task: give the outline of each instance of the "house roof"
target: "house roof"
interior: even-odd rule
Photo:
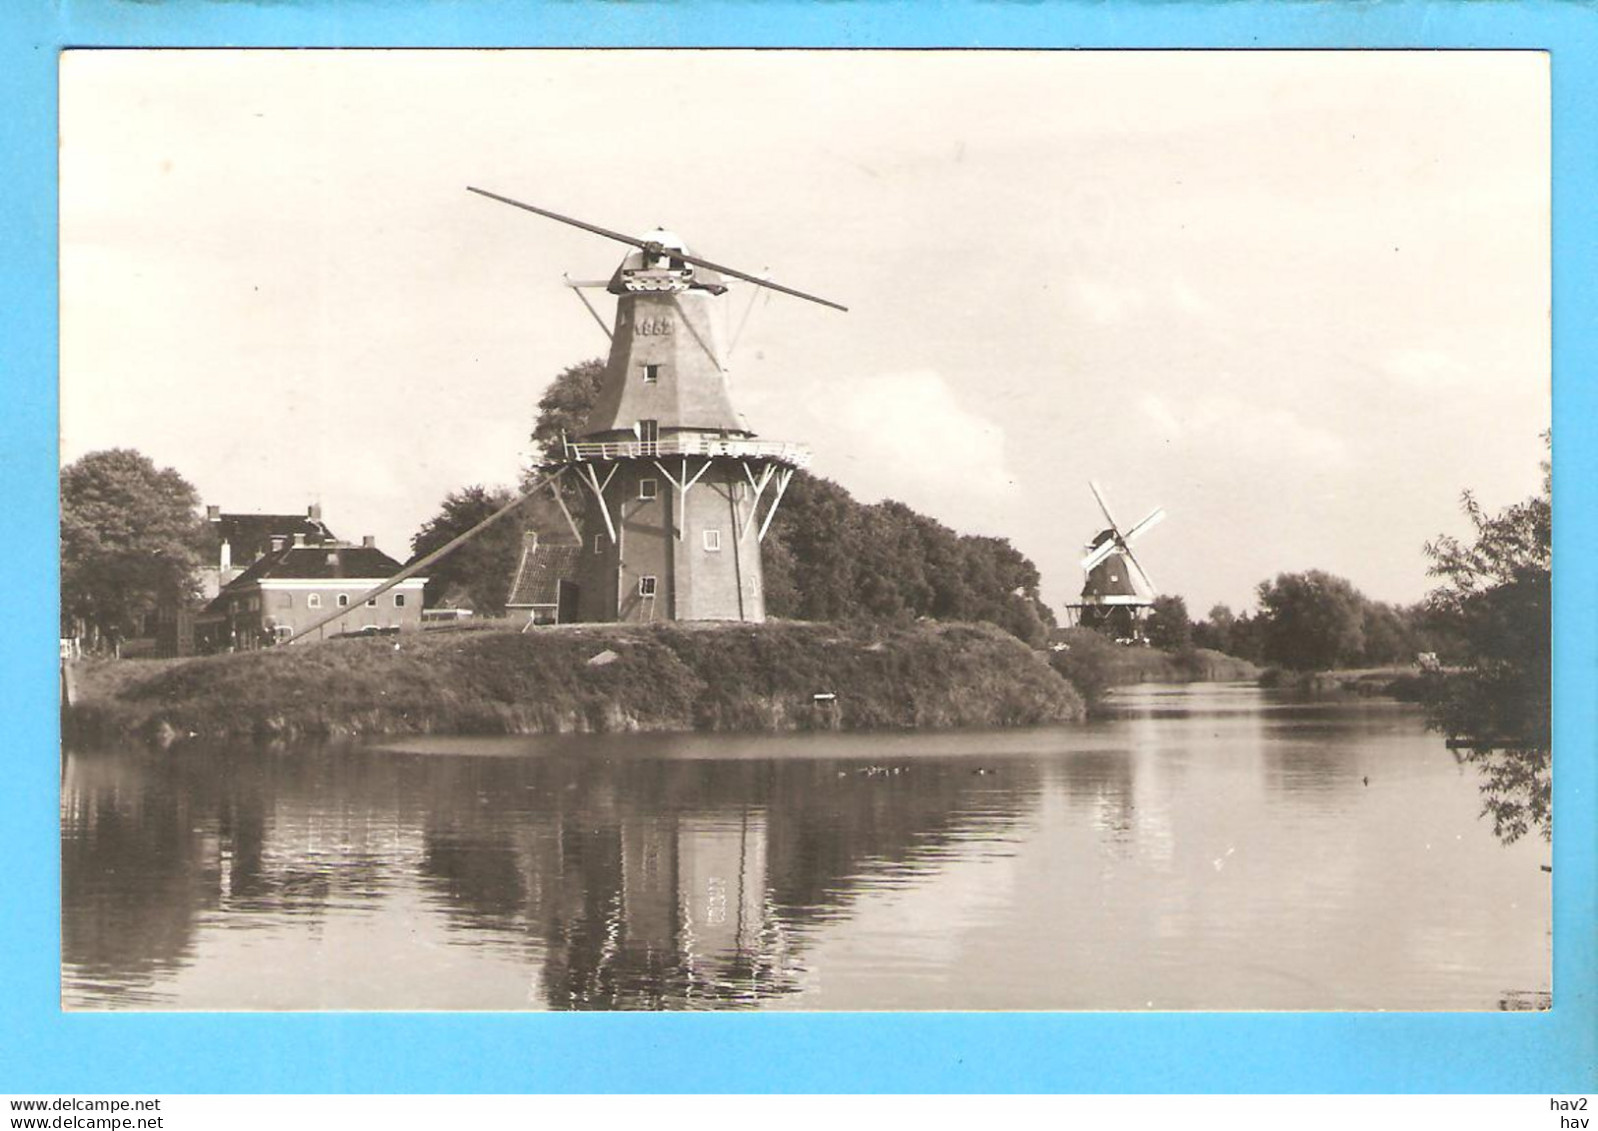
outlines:
[[[374,547],[332,544],[318,546],[288,547],[280,551],[267,553],[226,586],[206,609],[219,608],[222,601],[262,581],[277,580],[327,580],[356,579],[364,581],[390,578],[403,568],[400,563]],[[426,579],[418,577],[410,580],[420,583]]]
[[[244,563],[270,551],[273,537],[280,536],[291,542],[295,534],[304,535],[306,541],[333,541],[334,535],[321,520],[304,514],[224,514],[207,525],[212,535],[213,557],[223,541],[228,541],[233,562]]]
[[[353,578],[366,579],[390,577],[402,569],[402,564],[374,547],[323,544],[319,546],[290,547],[266,555],[231,584],[264,579],[335,579]]]
[[[568,542],[539,542],[536,532],[527,532],[524,536],[522,551],[506,603],[508,608],[522,608],[537,605],[558,605],[558,581],[573,579],[581,546]]]

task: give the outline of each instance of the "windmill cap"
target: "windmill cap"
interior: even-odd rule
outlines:
[[[658,227],[640,237],[646,242],[657,243],[667,248],[686,253],[689,249],[682,237],[666,229]]]
[[[627,254],[607,285],[607,290],[614,294],[645,291],[678,291],[689,289],[721,294],[726,290],[721,273],[705,267],[685,263],[679,260],[670,265],[660,262],[660,257],[690,254],[686,242],[682,237],[664,228],[657,228],[638,238],[659,248],[637,248]]]

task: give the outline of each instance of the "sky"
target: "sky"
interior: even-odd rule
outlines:
[[[1461,490],[1496,509],[1537,490],[1550,414],[1548,58],[1536,52],[83,51],[66,53],[61,68],[61,462],[107,447],[133,447],[180,472],[223,511],[294,512],[315,501],[339,536],[373,535],[397,559],[450,490],[517,480],[540,394],[559,371],[608,347],[562,278],[607,278],[625,247],[466,192],[470,184],[627,233],[670,227],[700,255],[848,305],[848,314],[740,285],[727,295],[733,400],[760,436],[809,444],[812,468],[867,502],[893,497],[963,533],[1005,536],[1036,563],[1055,611],[1081,589],[1083,545],[1104,525],[1087,483],[1097,479],[1124,527],[1161,505],[1169,517],[1135,545],[1148,574],[1199,616],[1219,602],[1246,609],[1261,579],[1313,567],[1346,577],[1372,598],[1409,603],[1428,590],[1426,540],[1466,532]]]

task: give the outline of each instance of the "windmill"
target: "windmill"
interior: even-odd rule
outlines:
[[[733,406],[729,396],[724,297],[728,278],[844,311],[838,303],[696,256],[681,237],[660,229],[638,238],[477,188],[476,194],[632,247],[607,282],[568,282],[611,340],[606,370],[594,405],[578,436],[565,438],[561,457],[539,468],[555,482],[568,476],[581,486],[585,500],[580,519],[573,517],[557,489],[555,497],[580,547],[574,576],[576,620],[593,621],[716,620],[762,621],[765,617],[760,547],[794,472],[807,464],[811,454],[800,444],[758,438]],[[609,328],[582,291],[601,288],[617,298],[614,322]]]
[[[1106,631],[1117,639],[1130,641],[1142,638],[1141,624],[1157,595],[1157,588],[1131,550],[1131,544],[1166,517],[1163,508],[1157,508],[1129,529],[1123,531],[1110,510],[1100,485],[1090,480],[1089,486],[1108,524],[1086,546],[1088,553],[1080,562],[1086,576],[1079,603],[1066,606],[1080,625]]]
[[[760,547],[794,472],[807,464],[811,454],[801,444],[758,439],[732,407],[728,393],[723,308],[727,277],[846,312],[841,304],[693,255],[681,238],[658,228],[646,238],[630,236],[471,186],[470,192],[634,247],[605,283],[569,282],[612,341],[606,371],[596,402],[579,436],[565,441],[561,458],[542,464],[528,489],[482,521],[342,607],[308,624],[286,642],[295,643],[409,579],[521,508],[528,499],[548,487],[578,543],[574,577],[557,579],[558,608],[575,607],[575,619],[587,621],[765,620]],[[581,291],[599,286],[618,298],[613,329],[608,327]],[[559,487],[570,476],[587,495],[580,523],[571,514]]]

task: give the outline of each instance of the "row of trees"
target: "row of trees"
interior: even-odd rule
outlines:
[[[1207,617],[1192,626],[1192,643],[1261,663],[1301,671],[1384,666],[1412,662],[1418,653],[1433,652],[1446,661],[1459,662],[1464,658],[1462,637],[1453,621],[1426,601],[1406,606],[1376,601],[1363,594],[1348,580],[1317,570],[1283,574],[1258,585],[1258,611],[1235,614],[1224,603],[1211,609]]]
[[[1279,575],[1258,585],[1259,610],[1236,615],[1225,603],[1214,606],[1204,620],[1192,621],[1181,596],[1158,597],[1144,628],[1152,646],[1175,652],[1204,647],[1262,664],[1302,671],[1410,664],[1418,653],[1433,652],[1446,662],[1461,662],[1467,653],[1464,638],[1455,619],[1429,601],[1403,606],[1371,600],[1345,579],[1318,570]]]
[[[802,472],[795,474],[762,548],[767,610],[773,616],[807,620],[906,620],[920,617],[993,623],[1036,647],[1042,647],[1055,620],[1038,595],[1040,579],[1036,566],[1003,538],[963,536],[900,503],[861,504],[832,481]]]

